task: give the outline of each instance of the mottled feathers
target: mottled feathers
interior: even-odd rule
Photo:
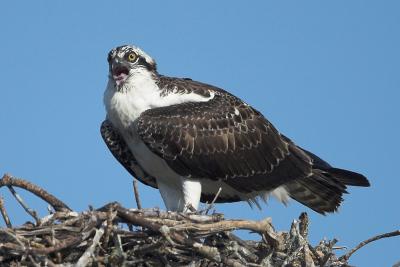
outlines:
[[[342,194],[346,192],[346,185],[369,186],[366,177],[356,173],[334,168],[313,154],[295,145],[291,140],[280,134],[262,114],[238,98],[219,88],[187,79],[172,78],[159,76],[157,81],[161,95],[194,93],[211,99],[206,102],[189,102],[145,110],[131,126],[150,150],[165,160],[170,168],[181,176],[209,181],[223,182],[241,194],[235,195],[222,195],[218,202],[228,202],[252,199],[259,194],[262,198],[265,193],[281,186],[287,191],[291,197],[320,213],[335,211],[342,201]],[[137,163],[122,139],[109,122],[105,121],[102,126],[102,136],[112,153],[129,172],[144,183],[157,188],[156,180],[145,172]],[[214,195],[203,191],[201,201],[211,200]]]
[[[140,48],[129,45],[113,48],[108,55],[109,71],[109,79],[104,96],[104,100],[107,116],[101,127],[102,136],[111,152],[130,173],[144,183],[159,189],[168,210],[186,211],[189,204],[197,208],[200,201],[211,201],[218,190],[223,189],[216,202],[231,202],[244,200],[257,205],[260,198],[264,200],[270,195],[276,196],[280,201],[286,203],[290,197],[320,213],[337,211],[348,185],[361,186],[369,186],[368,180],[361,174],[333,167],[312,153],[303,149],[278,132],[274,127],[261,113],[230,93],[216,87],[187,79],[167,77],[158,74],[155,61]]]

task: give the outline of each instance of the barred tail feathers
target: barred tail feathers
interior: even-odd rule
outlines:
[[[328,212],[335,212],[338,208],[343,200],[343,194],[348,192],[346,190],[348,185],[353,186],[368,186],[370,185],[368,181],[363,175],[353,172],[341,169],[334,168],[330,168],[325,170],[313,169],[313,175],[300,179],[295,180],[288,184],[286,186],[289,193],[292,198],[319,213],[324,214]]]

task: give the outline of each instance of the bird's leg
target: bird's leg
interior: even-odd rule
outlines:
[[[173,181],[164,181],[164,179],[157,179],[157,184],[167,210],[170,211],[177,211],[181,212],[183,211],[185,206],[183,193],[182,191],[180,183],[176,183]]]
[[[188,212],[197,210],[200,202],[201,192],[201,183],[197,180],[181,177],[178,179],[158,179],[157,184],[167,209],[168,211]]]
[[[182,182],[182,189],[184,200],[185,205],[184,210],[184,212],[195,211],[197,210],[200,202],[201,192],[202,189],[201,184],[198,180],[183,178],[181,178]]]

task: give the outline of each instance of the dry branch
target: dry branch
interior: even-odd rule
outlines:
[[[43,189],[25,180],[13,177],[9,174],[5,174],[1,180],[0,178],[0,188],[4,186],[12,186],[19,187],[28,191],[34,194],[42,199],[53,207],[55,211],[69,211],[71,210],[68,206],[58,199],[52,195],[48,193]]]
[[[133,184],[134,194],[137,206],[138,209],[142,209],[142,207],[139,194],[138,183],[136,178],[133,179]]]
[[[369,243],[384,238],[386,238],[400,235],[400,230],[396,230],[398,231],[395,231],[379,235],[373,237],[359,243],[356,247],[352,249],[347,253],[338,259],[346,261],[358,250]]]
[[[12,228],[5,208],[0,198],[0,206],[7,228],[0,228],[0,266],[56,266],[60,267],[77,266],[239,266],[346,266],[351,255],[367,243],[386,237],[400,235],[399,231],[381,235],[365,241],[340,258],[336,257],[334,245],[338,240],[322,241],[316,246],[312,246],[307,240],[309,221],[307,214],[303,213],[292,224],[289,232],[275,232],[270,217],[260,221],[236,220],[225,220],[222,214],[207,215],[196,213],[185,213],[167,212],[156,209],[138,209],[127,209],[116,203],[110,203],[98,209],[93,209],[79,213],[71,211],[65,204],[41,188],[26,181],[6,175],[0,181],[0,186],[17,186],[35,194],[53,206],[55,212],[40,219],[37,224],[28,223],[21,226]],[[259,234],[258,240],[242,240],[232,233],[236,230],[246,230]],[[131,224],[133,229],[128,230]]]
[[[3,197],[0,196],[0,211],[2,215],[3,219],[5,222],[5,223],[8,228],[12,228],[12,224],[11,223],[8,215],[4,205],[4,201]]]

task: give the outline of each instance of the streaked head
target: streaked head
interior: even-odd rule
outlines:
[[[108,54],[109,71],[110,79],[113,79],[117,88],[119,88],[123,85],[126,80],[136,72],[146,70],[152,72],[156,72],[156,63],[152,58],[139,48],[132,45],[125,45],[114,48]]]

